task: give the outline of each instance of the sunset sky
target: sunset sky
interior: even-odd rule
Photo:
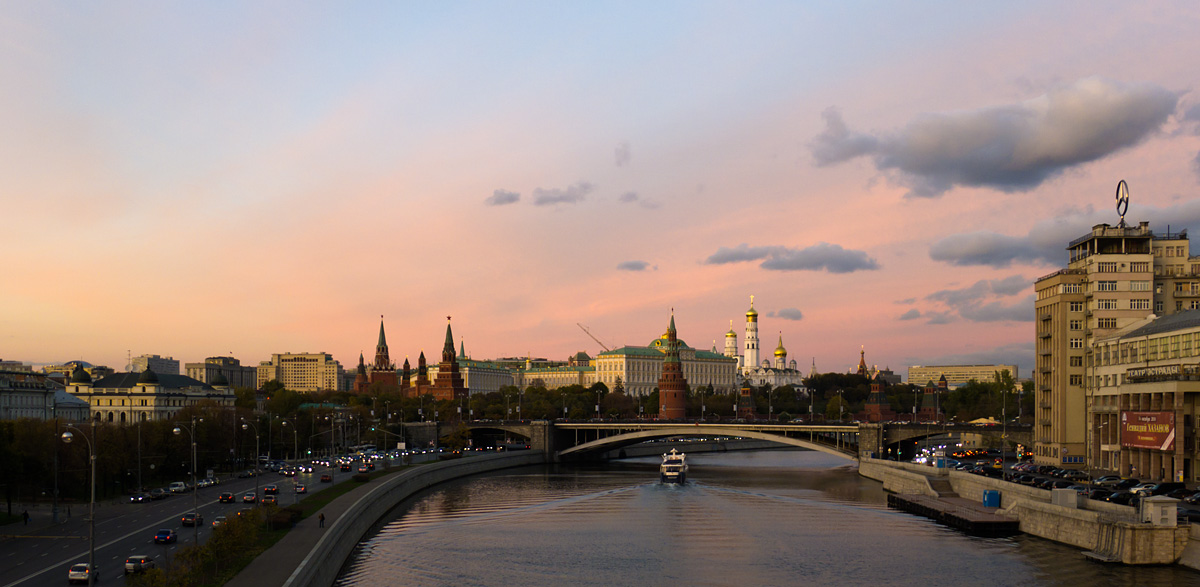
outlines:
[[[721,347],[731,319],[740,338],[752,294],[767,355],[781,333],[790,358],[821,371],[844,371],[857,363],[861,346],[869,363],[901,372],[913,364],[1016,362],[1025,378],[1033,364],[1033,280],[1066,264],[1066,243],[1099,222],[1117,223],[1113,193],[1120,178],[1130,185],[1129,222],[1148,220],[1157,232],[1200,226],[1200,4],[1190,2],[819,3],[815,2],[679,2],[78,3],[24,2],[0,7],[0,358],[39,364],[79,359],[123,370],[128,353],[170,355],[184,363],[229,353],[251,366],[282,352],[327,352],[352,369],[361,350],[371,359],[382,314],[394,361],[440,350],[448,314],[473,359],[531,355],[552,358],[602,350],[575,325],[581,322],[609,346],[643,345],[664,331],[673,307],[680,337],[695,348]]]

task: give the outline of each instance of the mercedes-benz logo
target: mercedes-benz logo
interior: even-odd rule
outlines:
[[[1127,185],[1125,180],[1120,180],[1117,186],[1116,193],[1116,209],[1123,222],[1129,203],[1129,197]]]

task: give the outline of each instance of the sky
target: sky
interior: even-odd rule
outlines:
[[[653,2],[445,2],[374,3],[222,2],[7,3],[0,11],[0,358],[40,364],[79,359],[123,370],[129,355],[157,354],[188,362],[229,354],[252,366],[284,352],[327,352],[351,369],[362,351],[371,361],[382,315],[393,361],[441,350],[447,319],[472,359],[533,355],[554,359],[603,350],[577,324],[611,347],[646,344],[664,332],[673,310],[680,337],[694,348],[722,347],[731,319],[741,345],[752,294],[765,356],[781,340],[803,370],[846,371],[860,359],[904,374],[908,365],[1015,362],[1025,378],[1034,364],[1033,281],[1066,265],[1066,243],[1101,222],[1116,224],[1115,186],[1128,181],[1130,222],[1149,221],[1156,232],[1200,227],[1200,5],[1190,2]]]

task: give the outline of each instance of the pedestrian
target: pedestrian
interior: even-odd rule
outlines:
[[[319,523],[319,527],[323,529],[325,522],[325,517],[323,513],[320,513],[318,517]]]
[[[29,525],[28,524],[30,520],[30,516],[27,510],[22,511],[22,517],[25,525]]]

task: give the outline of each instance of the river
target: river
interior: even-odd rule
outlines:
[[[359,546],[335,583],[341,587],[387,585],[493,585],[511,587],[530,585],[1083,585],[1200,585],[1200,573],[1181,567],[1122,567],[1089,562],[1078,549],[1026,536],[1000,539],[971,537],[919,517],[889,509],[881,484],[858,476],[845,460],[818,452],[777,450],[689,455],[689,482],[682,486],[658,484],[657,459],[635,459],[598,465],[520,468],[445,484],[408,499]]]

